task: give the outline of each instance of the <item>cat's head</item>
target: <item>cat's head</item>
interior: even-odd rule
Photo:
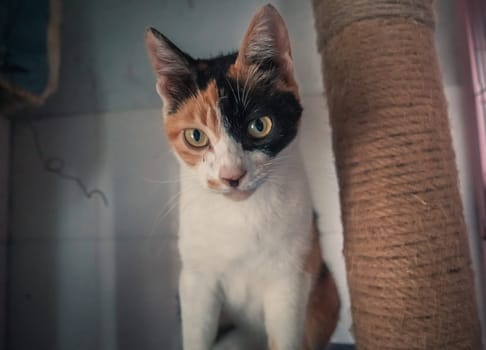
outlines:
[[[170,142],[181,163],[193,171],[204,187],[236,200],[248,197],[266,180],[278,158],[296,137],[302,110],[299,100],[298,89],[294,74],[289,38],[284,21],[273,6],[267,4],[255,14],[243,39],[238,53],[231,54],[210,59],[195,59],[179,49],[161,33],[151,28],[146,31],[146,46],[157,78],[156,89],[162,99],[165,129]]]

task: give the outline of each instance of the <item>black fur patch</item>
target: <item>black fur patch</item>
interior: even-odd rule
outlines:
[[[229,135],[246,150],[259,150],[271,156],[275,155],[288,145],[296,137],[299,122],[302,112],[302,107],[294,94],[288,91],[281,91],[276,88],[276,84],[278,77],[278,68],[273,64],[263,65],[261,69],[265,70],[267,79],[249,89],[250,84],[243,79],[239,82],[227,76],[228,70],[235,61],[237,56],[237,52],[226,55],[222,55],[211,59],[188,59],[188,55],[184,53],[185,58],[189,61],[193,72],[193,79],[196,83],[197,89],[204,90],[210,81],[215,80],[217,85],[222,116],[222,122]],[[263,116],[269,116],[272,120],[273,127],[269,135],[261,139],[253,139],[248,133],[248,126],[251,121]],[[175,105],[171,112],[175,112],[181,101],[191,97],[194,93],[189,89],[179,89],[188,92],[178,97],[179,104]]]
[[[292,92],[276,90],[274,82],[277,77],[270,74],[270,78],[266,81],[248,91],[244,92],[245,82],[237,82],[231,79],[217,82],[220,95],[220,107],[223,119],[223,125],[233,139],[240,143],[245,150],[259,150],[269,155],[274,156],[289,144],[296,137],[300,117],[303,109]],[[248,126],[251,121],[263,116],[269,116],[272,120],[273,127],[269,134],[261,139],[253,139],[248,132]]]
[[[220,78],[226,75],[230,66],[236,62],[237,52],[226,55],[222,55],[215,57],[211,59],[198,59],[194,61],[195,73],[197,85],[200,90],[204,90],[208,84],[211,80]]]

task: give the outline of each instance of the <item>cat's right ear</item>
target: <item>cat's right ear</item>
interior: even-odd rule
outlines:
[[[163,102],[164,114],[169,114],[175,110],[182,100],[194,93],[196,87],[193,67],[194,63],[192,58],[181,50],[162,34],[153,28],[146,28],[145,41],[149,57],[157,79],[156,85],[156,89]]]

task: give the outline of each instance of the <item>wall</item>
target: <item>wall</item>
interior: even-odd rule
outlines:
[[[7,221],[8,189],[8,177],[10,157],[9,155],[10,141],[10,123],[0,115],[0,350],[5,349],[5,345],[6,315],[6,302],[7,266],[7,234],[8,226]]]
[[[110,203],[106,207],[98,195],[87,199],[78,186],[44,170],[35,149],[33,129],[26,123],[16,123],[14,138],[14,163],[12,261],[10,268],[10,318],[9,349],[53,349],[175,349],[179,346],[175,296],[178,266],[176,244],[177,166],[161,133],[160,102],[153,89],[154,83],[143,45],[143,30],[146,25],[153,25],[195,56],[204,56],[236,48],[254,9],[264,1],[166,1],[64,0],[63,57],[60,91],[36,114],[46,118],[32,123],[44,155],[62,158],[65,162],[65,173],[78,175],[89,189],[100,188],[106,195]],[[319,213],[324,255],[337,279],[343,303],[341,318],[334,341],[351,342],[351,321],[342,250],[342,231],[329,128],[322,84],[310,2],[273,1],[288,23],[305,110],[301,139],[305,162],[314,194],[314,202]],[[475,231],[475,218],[464,132],[461,79],[454,30],[457,26],[452,0],[444,0],[439,3],[440,20],[436,37],[450,109],[454,145],[457,152],[466,217],[472,236]]]

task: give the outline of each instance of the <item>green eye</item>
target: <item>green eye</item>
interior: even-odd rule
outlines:
[[[268,135],[270,132],[272,128],[272,122],[271,118],[267,116],[263,116],[250,122],[248,126],[248,133],[249,133],[251,137],[258,139],[262,138]]]
[[[209,139],[205,133],[199,129],[193,128],[192,129],[188,129],[184,130],[184,138],[189,145],[198,148],[202,148],[208,145],[209,143]]]

